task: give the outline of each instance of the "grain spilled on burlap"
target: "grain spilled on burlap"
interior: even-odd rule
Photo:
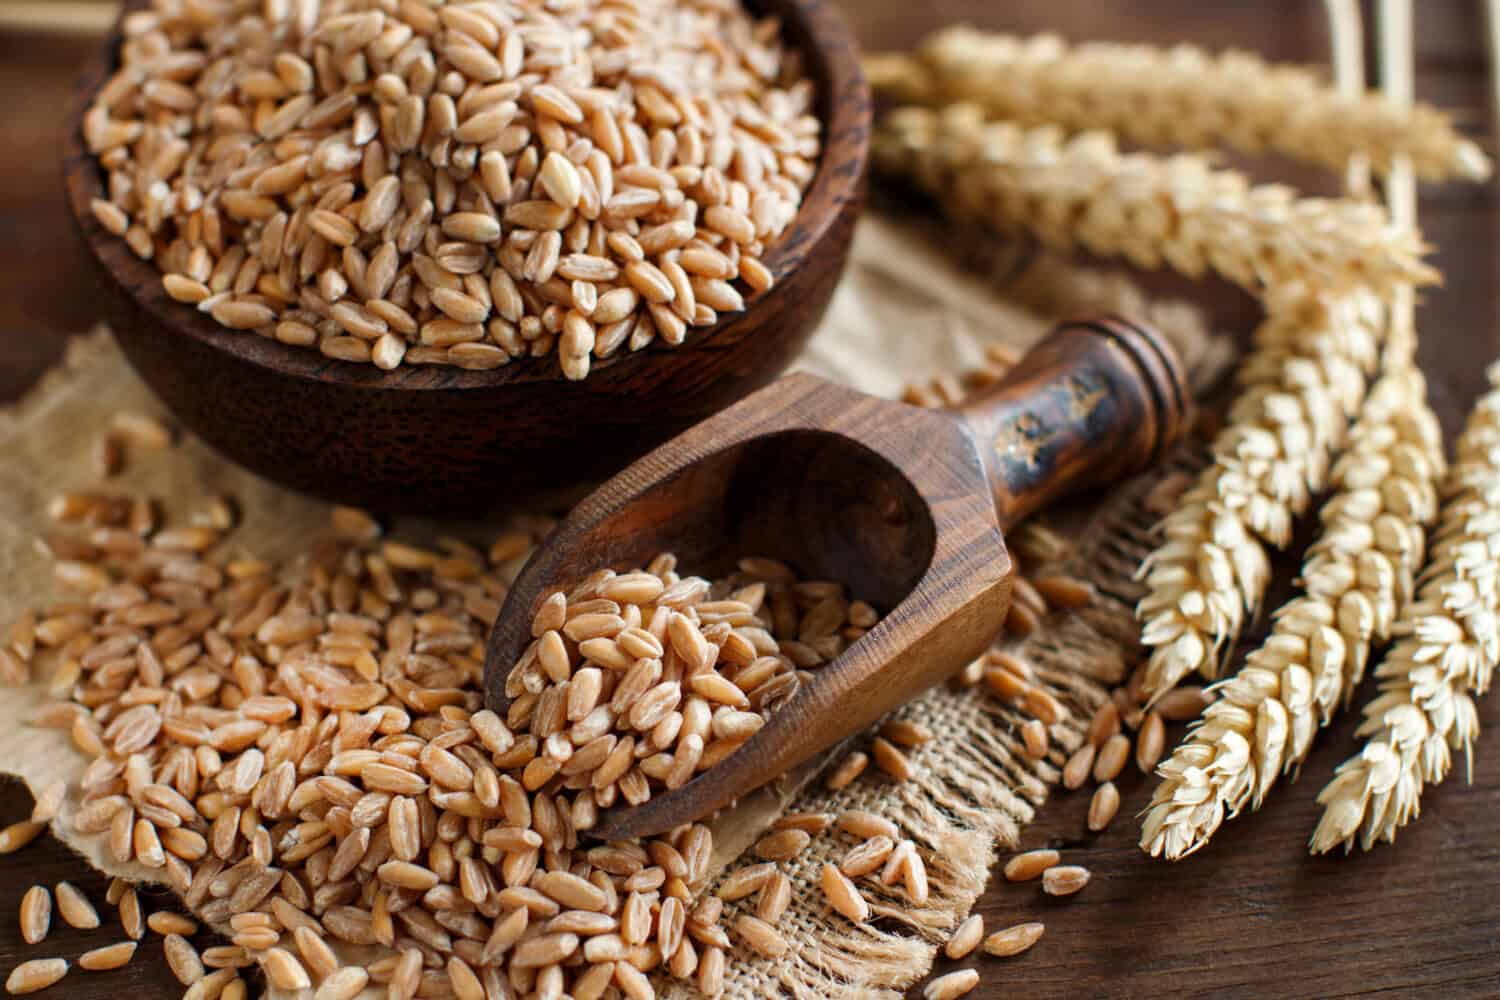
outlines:
[[[899,715],[928,724],[941,738],[910,753],[918,776],[899,786],[870,773],[839,793],[828,793],[811,768],[748,802],[716,823],[716,863],[723,869],[782,811],[865,809],[887,816],[917,843],[930,873],[929,905],[914,909],[896,896],[871,893],[876,917],[858,928],[828,908],[818,887],[819,862],[840,856],[853,842],[837,831],[824,835],[788,867],[794,900],[780,927],[794,946],[786,958],[771,963],[739,949],[727,975],[727,996],[895,996],[925,973],[945,932],[962,919],[982,890],[998,848],[1012,844],[1046,796],[1088,716],[1136,657],[1131,574],[1151,544],[1150,519],[1138,502],[1160,471],[1116,489],[1104,503],[1063,515],[1078,542],[1067,569],[1094,582],[1100,598],[1083,613],[1059,617],[1033,639],[1016,645],[1068,711],[1052,732],[1053,751],[1044,761],[1028,761],[1021,749],[1019,713],[976,690],[935,689],[904,708]],[[1065,313],[1114,311],[1155,322],[1176,345],[1199,386],[1218,376],[1229,356],[1226,340],[1209,333],[1199,312],[1185,305],[1149,301],[1123,276],[1074,269],[1026,244],[966,242],[962,268],[952,256],[951,235],[932,223],[872,216],[860,225],[850,271],[819,334],[798,367],[883,395],[896,395],[904,384],[977,365],[991,341],[1025,348]],[[116,411],[162,412],[107,337],[98,333],[75,340],[62,363],[24,401],[0,412],[0,460],[8,469],[0,509],[0,625],[50,596],[50,565],[32,541],[46,526],[45,503],[61,491],[96,488],[91,457],[98,437]],[[329,507],[276,488],[227,462],[190,437],[168,454],[135,456],[110,489],[157,497],[169,518],[184,518],[220,493],[236,498],[243,517],[230,542],[266,559],[287,557],[327,530]],[[58,778],[71,784],[54,832],[98,869],[148,882],[153,873],[107,859],[103,839],[70,832],[84,760],[63,733],[24,724],[45,695],[37,683],[0,698],[0,771],[22,777],[35,792]],[[541,514],[522,509],[463,530],[467,535],[491,535]],[[435,524],[403,521],[394,534],[419,540],[432,535]],[[689,987],[661,978],[657,987],[671,996],[692,996]]]

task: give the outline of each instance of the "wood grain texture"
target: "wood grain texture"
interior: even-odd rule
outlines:
[[[486,701],[499,713],[509,708],[505,679],[532,639],[531,621],[543,601],[559,586],[607,566],[620,570],[643,566],[662,550],[710,577],[728,573],[740,555],[768,556],[795,566],[805,578],[842,580],[884,614],[881,622],[815,676],[736,753],[678,790],[661,793],[640,807],[607,812],[594,834],[603,839],[656,835],[709,815],[863,729],[963,667],[987,647],[1006,619],[1013,571],[1002,532],[1047,502],[1140,472],[1179,438],[1186,424],[1187,393],[1177,361],[1161,335],[1118,319],[1065,323],[1032,349],[1008,375],[953,415],[877,398],[803,374],[784,378],[671,440],[600,486],[567,515],[516,579],[489,640],[486,661]]]
[[[556,356],[521,360],[488,372],[410,364],[387,374],[372,365],[330,360],[317,352],[223,329],[212,318],[167,296],[154,263],[141,260],[93,218],[88,205],[102,193],[102,174],[74,128],[64,135],[64,173],[73,219],[95,261],[102,306],[128,359],[183,423],[223,453],[275,482],[321,497],[385,512],[477,512],[530,492],[598,480],[658,443],[772,380],[798,355],[820,321],[842,273],[862,197],[870,127],[870,96],[843,18],[824,0],[768,0],[762,7],[783,17],[789,44],[806,55],[807,72],[817,84],[825,147],[816,176],[790,229],[773,243],[764,260],[777,279],[772,288],[749,298],[746,310],[690,335],[679,348],[660,344],[597,361],[582,383],[564,380]],[[112,34],[86,72],[70,115],[76,122],[114,64],[118,40]]]
[[[1059,845],[1068,859],[1094,869],[1094,883],[1070,900],[1045,898],[1035,885],[992,884],[979,906],[990,929],[1041,918],[1048,934],[1019,959],[970,959],[985,972],[975,1000],[1113,997],[1275,997],[1490,998],[1500,993],[1500,929],[1494,916],[1500,857],[1495,819],[1500,809],[1500,697],[1481,702],[1483,726],[1472,786],[1457,777],[1425,795],[1423,817],[1394,845],[1360,857],[1308,859],[1304,846],[1319,813],[1312,797],[1355,744],[1352,713],[1323,734],[1299,781],[1279,789],[1265,811],[1227,824],[1203,852],[1175,866],[1149,861],[1136,849],[1133,816],[1149,799],[1149,784],[1132,767],[1121,780],[1122,806],[1114,825],[1101,835],[1086,834],[1087,795],[1059,793],[1025,832],[1023,846]],[[90,43],[0,36],[0,90],[26,98],[0,102],[0,399],[14,399],[57,357],[63,337],[102,317],[80,247],[71,235],[57,175],[61,112]],[[1054,29],[1076,38],[1116,38],[1243,46],[1283,59],[1322,63],[1328,51],[1321,4],[1313,0],[1151,0],[927,0],[840,0],[866,46],[901,46],[945,22],[960,19],[1008,30]],[[1500,207],[1493,188],[1454,187],[1424,192],[1422,226],[1445,276],[1444,288],[1428,293],[1418,313],[1430,396],[1451,435],[1483,384],[1482,367],[1500,352]],[[1477,0],[1423,0],[1418,6],[1418,95],[1461,110],[1467,122],[1485,131],[1485,66]],[[72,880],[99,901],[105,885],[56,841],[44,837],[16,856],[0,857],[0,974],[39,952],[20,943],[16,914],[23,891],[35,881]],[[180,995],[155,942],[146,943],[132,964],[114,973],[73,973],[48,996],[103,1000],[124,994],[147,997]],[[1243,294],[1219,288],[1214,313],[1227,328],[1247,333],[1256,318]],[[88,947],[109,942],[119,923],[108,917],[99,932],[54,932],[59,952],[72,959]],[[24,789],[0,785],[0,823],[24,818],[32,805]]]

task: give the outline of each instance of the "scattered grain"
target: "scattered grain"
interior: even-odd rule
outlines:
[[[15,995],[28,994],[42,990],[58,982],[66,975],[68,964],[64,959],[58,958],[28,960],[15,967],[7,978],[6,988],[9,993]]]
[[[1051,849],[1038,849],[1014,855],[1006,864],[1003,870],[1005,878],[1012,882],[1028,881],[1038,878],[1046,871],[1059,863],[1060,855],[1058,851]]]
[[[1046,756],[1049,747],[1047,729],[1041,721],[1036,719],[1031,719],[1021,725],[1020,730],[1026,755],[1033,760],[1039,760]]]
[[[1120,804],[1120,794],[1112,781],[1106,781],[1097,788],[1091,800],[1087,818],[1087,824],[1090,831],[1099,832],[1105,829],[1113,819],[1117,812]]]
[[[1069,757],[1062,771],[1062,783],[1067,790],[1074,790],[1081,788],[1090,775],[1094,763],[1096,752],[1093,744],[1084,742]]]
[[[896,781],[908,781],[916,774],[909,759],[892,744],[883,738],[878,737],[872,741],[871,753],[876,766]]]
[[[1091,878],[1091,871],[1081,866],[1056,865],[1047,869],[1042,875],[1042,890],[1050,895],[1059,896],[1074,894],[1086,886]]]
[[[126,941],[93,949],[80,956],[78,960],[79,967],[88,971],[106,971],[121,968],[131,960],[138,946],[135,941]]]
[[[1045,928],[1041,922],[1029,922],[1016,925],[994,933],[984,940],[983,949],[988,955],[999,957],[1011,957],[1029,950],[1043,935]]]
[[[166,934],[163,939],[163,952],[168,966],[179,982],[186,986],[191,986],[206,975],[206,971],[197,950],[183,936],[176,934]]]
[[[198,929],[197,922],[186,916],[169,910],[161,910],[150,914],[146,922],[148,927],[153,931],[161,935],[175,934],[185,937],[190,937],[197,933]]]
[[[840,764],[830,774],[825,783],[827,788],[832,791],[838,791],[847,787],[865,771],[869,763],[869,757],[865,753],[856,751],[846,756]]]
[[[946,943],[943,952],[949,959],[956,960],[962,959],[974,951],[984,936],[984,926],[983,917],[975,912],[965,919],[954,931]]]
[[[835,865],[825,862],[821,870],[821,886],[825,897],[833,908],[852,921],[860,924],[869,918],[870,908],[868,903],[849,879]]]
[[[21,935],[25,942],[34,945],[45,939],[50,928],[52,907],[51,898],[46,887],[41,885],[33,885],[24,894],[20,905],[19,920]]]
[[[64,881],[58,883],[54,889],[58,913],[69,926],[79,929],[94,929],[100,926],[100,919],[98,913],[92,904],[83,893],[70,883]]]
[[[940,976],[932,980],[924,987],[923,994],[924,1000],[954,1000],[971,992],[978,984],[980,980],[979,973],[973,969],[963,969]]]
[[[1181,722],[1196,719],[1214,700],[1214,696],[1201,686],[1179,686],[1167,692],[1156,701],[1154,707],[1164,721]]]
[[[766,922],[748,914],[742,914],[736,919],[735,929],[747,947],[766,958],[779,958],[789,950],[789,944],[782,935]]]
[[[1149,774],[1155,769],[1163,754],[1165,746],[1165,729],[1161,715],[1155,711],[1150,711],[1145,714],[1137,736],[1135,757],[1138,768],[1144,773]]]
[[[1120,775],[1130,755],[1130,738],[1122,733],[1116,733],[1105,741],[1098,752],[1093,766],[1093,777],[1095,781],[1101,783],[1114,780]]]
[[[38,836],[46,827],[45,822],[22,821],[13,824],[0,831],[0,854],[7,854],[12,853],[27,845]]]

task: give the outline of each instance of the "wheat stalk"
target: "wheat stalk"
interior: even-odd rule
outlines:
[[[1225,643],[1239,634],[1247,614],[1258,608],[1271,572],[1265,546],[1284,547],[1290,540],[1294,523],[1326,484],[1332,458],[1348,436],[1348,423],[1365,399],[1365,374],[1375,363],[1383,309],[1365,290],[1337,297],[1288,286],[1268,296],[1268,317],[1256,332],[1254,347],[1241,372],[1242,393],[1230,409],[1229,424],[1213,443],[1214,460],[1163,523],[1164,541],[1140,567],[1148,591],[1136,609],[1143,623],[1143,642],[1152,649],[1145,668],[1145,689],[1155,698],[1195,670],[1215,678]]]
[[[1211,271],[1248,288],[1307,282],[1325,288],[1369,287],[1378,291],[1397,283],[1426,283],[1438,274],[1419,259],[1424,247],[1413,231],[1392,227],[1380,207],[1347,199],[1301,198],[1283,185],[1252,185],[1242,173],[1214,168],[1204,156],[1183,154],[1165,158],[1143,153],[1121,154],[1110,134],[1095,132],[1069,137],[1057,127],[1027,128],[1006,122],[987,122],[977,104],[958,104],[935,111],[917,107],[900,108],[884,118],[875,142],[876,162],[885,170],[907,176],[941,201],[952,217],[1005,229],[1024,228],[1053,250],[1071,251],[1081,247],[1101,256],[1116,256],[1146,270],[1167,266],[1195,279]]]
[[[1159,771],[1162,777],[1144,819],[1141,848],[1174,861],[1202,847],[1222,822],[1245,807],[1258,808],[1279,775],[1301,765],[1315,734],[1349,698],[1364,672],[1372,644],[1388,639],[1397,611],[1409,601],[1424,549],[1425,531],[1437,512],[1436,482],[1443,466],[1441,430],[1425,399],[1423,379],[1411,365],[1400,362],[1372,388],[1352,433],[1350,445],[1331,473],[1334,495],[1321,511],[1322,533],[1307,554],[1302,573],[1304,595],[1280,608],[1271,634],[1233,678],[1217,686],[1218,699]]]
[[[1458,442],[1455,464],[1448,481],[1448,496],[1418,597],[1393,630],[1400,638],[1376,670],[1381,693],[1364,708],[1365,720],[1358,733],[1367,739],[1361,752],[1343,763],[1317,800],[1326,807],[1309,845],[1316,854],[1342,844],[1349,850],[1357,840],[1363,848],[1394,839],[1397,830],[1417,815],[1424,786],[1446,778],[1455,749],[1470,755],[1479,727],[1474,697],[1485,693],[1500,655],[1500,580],[1495,569],[1500,556],[1500,364],[1487,371],[1490,389],[1474,409]]]
[[[1399,155],[1408,156],[1422,178],[1482,180],[1490,175],[1490,163],[1479,147],[1456,132],[1446,114],[1426,104],[1409,107],[1362,89],[1350,94],[1338,92],[1309,69],[1271,64],[1252,54],[1234,50],[1218,54],[1183,44],[1169,48],[1098,42],[1070,45],[1052,34],[1027,38],[983,32],[960,25],[929,36],[913,56],[885,55],[868,59],[869,73],[879,93],[901,102],[938,105],[967,100],[980,102],[991,115],[1030,125],[1054,123],[1072,131],[1107,129],[1142,145],[1210,148],[1222,143],[1250,153],[1272,152],[1339,170],[1361,154],[1386,173]]]

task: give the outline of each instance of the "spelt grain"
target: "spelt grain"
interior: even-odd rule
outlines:
[[[742,914],[736,919],[735,929],[745,945],[763,957],[778,958],[786,954],[789,948],[789,944],[782,935],[766,922],[748,914]]]
[[[910,780],[914,776],[915,772],[908,758],[892,744],[878,736],[871,744],[871,753],[876,766],[897,782]]]
[[[868,903],[849,879],[833,864],[825,862],[821,869],[821,887],[825,897],[833,908],[852,921],[860,924],[869,918],[870,908]]]
[[[1122,733],[1117,733],[1104,742],[1096,757],[1092,773],[1095,781],[1101,783],[1112,781],[1118,778],[1130,756],[1131,744],[1129,737]]]
[[[986,954],[997,957],[1012,957],[1028,950],[1041,938],[1045,930],[1044,924],[1037,922],[1030,922],[1012,926],[992,934],[983,941],[983,948]]]
[[[6,854],[13,853],[30,843],[46,828],[46,823],[31,821],[22,821],[11,825],[0,831],[0,854]]]
[[[833,791],[837,791],[847,787],[863,773],[867,767],[869,762],[868,756],[862,752],[857,751],[848,755],[830,775],[826,781],[826,786]]]
[[[790,880],[783,872],[778,871],[773,873],[762,888],[757,901],[756,917],[774,926],[782,917],[790,905],[792,888]]]
[[[66,975],[68,964],[64,959],[58,958],[28,960],[14,968],[7,978],[6,985],[7,992],[14,995],[28,994],[42,990],[58,982]]]
[[[133,941],[125,941],[93,949],[82,954],[78,960],[79,968],[90,971],[106,971],[120,968],[129,963],[133,956],[138,944]]]
[[[365,969],[357,967],[344,967],[331,974],[319,984],[314,994],[314,1000],[353,1000],[363,991],[370,980],[369,974]]]
[[[67,881],[57,883],[54,890],[58,913],[69,926],[78,929],[93,929],[100,926],[100,919],[96,910],[83,893]]]
[[[1046,756],[1048,749],[1048,739],[1046,727],[1042,722],[1036,719],[1031,719],[1024,723],[1020,728],[1026,755],[1033,760],[1040,760]]]
[[[1154,710],[1145,713],[1137,736],[1135,758],[1138,768],[1144,773],[1149,774],[1153,772],[1164,751],[1165,731],[1162,717]]]
[[[777,831],[767,835],[757,842],[753,849],[756,856],[766,861],[788,861],[795,857],[811,842],[811,836],[803,830],[790,829]]]
[[[1054,865],[1042,873],[1043,891],[1049,895],[1060,896],[1074,894],[1086,886],[1091,879],[1091,871],[1081,866]]]
[[[1089,831],[1098,832],[1106,829],[1118,811],[1120,800],[1119,792],[1113,782],[1105,782],[1097,788],[1091,800],[1087,820]]]
[[[1062,771],[1062,783],[1067,790],[1076,790],[1082,786],[1088,778],[1094,765],[1096,751],[1093,744],[1086,742],[1070,755]]]
[[[956,960],[962,959],[974,951],[979,945],[984,936],[984,928],[983,917],[978,914],[971,914],[954,931],[945,944],[944,953],[949,959]]]
[[[173,974],[183,986],[191,986],[206,975],[206,971],[196,950],[185,938],[177,934],[166,934],[163,939],[163,950],[167,963]]]
[[[978,984],[980,980],[979,973],[972,969],[964,969],[942,975],[932,980],[924,987],[923,994],[924,1000],[954,1000],[971,992]]]
[[[145,925],[138,895],[134,889],[128,887],[121,896],[117,907],[124,930],[129,937],[138,941],[145,935]]]
[[[1028,881],[1038,878],[1047,870],[1059,864],[1061,855],[1054,849],[1038,849],[1014,855],[1006,864],[1003,870],[1005,878],[1010,882]]]
[[[50,928],[52,905],[51,898],[45,886],[33,885],[23,896],[20,907],[19,921],[22,939],[29,944],[36,944],[44,940]]]
[[[269,983],[277,989],[294,991],[310,989],[311,980],[300,962],[287,950],[276,946],[267,950],[259,956],[260,963]]]

